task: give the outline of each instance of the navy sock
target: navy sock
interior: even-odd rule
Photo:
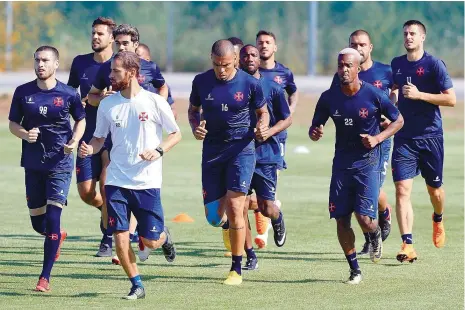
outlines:
[[[402,237],[402,241],[406,243],[407,244],[413,244],[413,238],[412,234],[404,234],[400,237]]]
[[[360,269],[358,263],[356,256],[356,252],[354,251],[355,252],[349,255],[346,255],[346,258],[350,267],[351,270],[358,270]]]
[[[247,259],[254,258],[256,258],[256,255],[253,248],[249,248],[251,249],[246,249]]]
[[[386,210],[382,212],[380,212],[380,215],[384,217],[384,219],[388,219],[390,215],[389,212],[389,208],[386,208]]]
[[[442,222],[442,218],[443,214],[437,215],[439,214],[434,213],[433,216],[433,221],[436,222]]]
[[[134,234],[130,233],[129,235],[129,239],[132,240],[134,238]]]
[[[130,280],[132,284],[133,287],[143,287],[143,285],[140,275],[137,275],[137,276],[130,278]]]
[[[109,246],[111,249],[112,247],[112,235],[110,235],[104,234],[102,239],[102,243]]]
[[[33,229],[38,233],[42,235],[45,235],[46,229],[46,214],[41,214],[43,215],[34,216],[30,216]]]
[[[368,243],[370,242],[369,235],[369,233],[363,233],[365,238],[365,242]]]
[[[223,224],[222,228],[225,229],[229,229],[229,220],[228,220]]]
[[[232,265],[230,271],[235,271],[240,275],[241,275],[241,271],[242,255],[238,256],[232,255]]]
[[[46,236],[44,244],[44,255],[43,268],[40,277],[43,277],[49,280],[51,272],[59,245],[61,237],[60,228],[60,219],[62,211],[62,208],[52,205],[47,205],[46,218]]]
[[[279,214],[278,219],[274,220],[272,219],[271,221],[273,225],[281,223],[282,219],[282,213],[280,210]]]

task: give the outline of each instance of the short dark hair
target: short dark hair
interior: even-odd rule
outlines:
[[[138,29],[136,27],[129,24],[121,24],[114,29],[113,33],[113,37],[116,38],[117,35],[128,35],[131,37],[131,41],[134,42],[139,42],[140,38]]]
[[[59,60],[59,54],[58,50],[54,47],[46,45],[42,46],[39,46],[41,47],[37,48],[34,54],[34,58],[36,53],[44,51],[49,51],[53,53],[57,60]]]
[[[148,54],[150,54],[150,50],[148,46],[147,45],[143,43],[139,43],[138,47],[137,48],[137,49],[141,48],[145,50]]]
[[[263,35],[267,35],[273,37],[273,38],[276,43],[276,37],[274,33],[270,31],[262,30],[261,30],[257,33],[256,38],[257,40],[259,36]]]
[[[114,60],[119,59],[122,61],[122,65],[125,70],[128,70],[135,69],[137,78],[139,76],[140,68],[140,60],[138,56],[134,52],[126,51],[120,51],[114,56]]]
[[[421,22],[417,20],[409,20],[404,23],[403,28],[407,26],[416,25],[420,27],[426,35],[426,29],[425,25]]]
[[[222,39],[217,41],[212,45],[211,52],[213,54],[220,57],[227,55],[229,53],[235,53],[234,49],[234,45],[228,40],[226,40]]]
[[[243,46],[244,44],[242,40],[240,38],[236,37],[231,37],[226,40],[230,41],[233,45],[239,45]]]
[[[350,42],[350,41],[353,36],[366,35],[369,39],[369,40],[371,44],[371,37],[369,33],[365,30],[361,29],[359,29],[355,31],[350,34],[349,39],[349,44]]]
[[[107,17],[101,17],[101,16],[99,17],[93,21],[92,26],[93,27],[97,25],[106,25],[108,28],[110,34],[113,34],[113,32],[116,27],[116,23],[111,18]]]
[[[252,47],[256,49],[258,48],[254,45],[250,44],[247,44],[243,46],[240,51],[241,52],[247,48],[248,47]]]

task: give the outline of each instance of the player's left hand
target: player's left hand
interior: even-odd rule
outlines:
[[[64,145],[64,152],[65,154],[69,154],[73,152],[73,151],[76,147],[77,143],[78,142],[73,139],[71,139],[68,143]]]
[[[416,86],[413,84],[409,82],[408,81],[406,86],[405,84],[402,88],[402,92],[405,98],[416,100],[420,99],[420,93]]]
[[[158,151],[150,149],[146,149],[148,150],[142,151],[144,152],[138,155],[144,160],[149,161],[154,161],[161,157],[160,153]]]
[[[269,126],[265,124],[261,119],[257,124],[255,133],[256,139],[260,142],[262,142],[268,139],[270,135],[269,128]]]
[[[377,138],[373,136],[371,136],[367,134],[360,134],[360,135],[362,138],[362,142],[365,147],[369,149],[373,149],[379,142]]]

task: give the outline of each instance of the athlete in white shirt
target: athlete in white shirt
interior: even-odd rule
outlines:
[[[112,61],[110,78],[113,90],[119,91],[101,101],[97,114],[97,122],[94,136],[88,145],[83,141],[79,149],[79,156],[83,157],[98,153],[102,147],[109,132],[113,143],[110,155],[111,161],[108,167],[105,187],[108,212],[108,231],[114,233],[115,237],[117,255],[132,284],[131,290],[126,299],[139,299],[145,297],[145,291],[140,278],[134,253],[130,245],[128,228],[130,212],[134,214],[139,224],[139,232],[141,243],[139,257],[141,261],[146,260],[151,251],[161,246],[167,261],[172,262],[176,255],[174,244],[165,223],[160,198],[160,191],[162,180],[162,156],[181,140],[181,133],[168,103],[163,97],[140,88],[137,78],[140,70],[139,56],[132,52],[118,52]],[[169,134],[162,142],[162,128]]]

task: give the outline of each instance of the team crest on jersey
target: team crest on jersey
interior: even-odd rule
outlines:
[[[139,115],[139,120],[142,122],[144,122],[148,120],[148,116],[147,112],[140,112]]]
[[[62,107],[64,103],[63,98],[61,97],[55,97],[53,101],[53,104],[57,107]]]
[[[336,208],[335,204],[331,202],[329,204],[328,210],[329,208],[329,212],[334,212]]]
[[[425,73],[425,71],[423,67],[420,67],[416,70],[416,74],[420,77],[424,75]]]
[[[80,168],[78,167],[76,167],[76,174],[80,174]]]
[[[367,118],[368,116],[368,110],[365,108],[361,108],[359,111],[359,116],[362,118]]]
[[[381,89],[382,87],[382,82],[380,80],[376,80],[373,84],[374,86]]]
[[[207,195],[207,193],[205,189],[202,190],[203,198],[204,199],[205,199]]]
[[[283,82],[282,78],[280,78],[282,77],[278,75],[274,77],[274,81],[279,84],[282,84]]]
[[[139,75],[137,78],[137,79],[140,85],[141,84],[145,82],[145,78],[147,78],[143,75]]]
[[[109,227],[110,225],[111,227],[115,225],[115,219],[114,218],[110,216],[108,220]]]
[[[243,97],[243,93],[241,92],[236,92],[234,95],[234,99],[237,101],[242,101],[244,96]]]

